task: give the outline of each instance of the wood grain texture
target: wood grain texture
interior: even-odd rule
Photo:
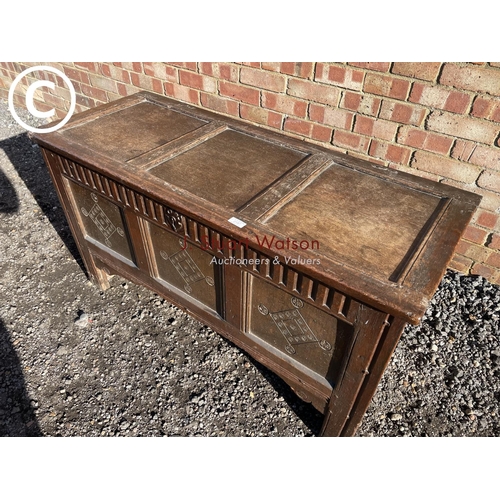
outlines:
[[[68,126],[54,133],[33,135],[39,143],[93,171],[97,163],[103,176],[124,187],[141,186],[142,198],[126,200],[130,202],[163,203],[166,199],[172,207],[196,220],[210,220],[214,226],[232,238],[251,241],[255,249],[297,261],[296,269],[352,297],[417,323],[424,312],[463,232],[480,199],[477,195],[375,165],[203,110],[142,91],[131,98],[74,117]],[[316,239],[321,243],[319,251],[299,248],[283,250],[262,248],[258,243],[273,238]],[[204,126],[209,131],[223,126],[223,132],[202,140]],[[155,162],[170,149],[176,152],[173,158],[159,165]],[[247,226],[239,228],[228,223],[232,215],[242,219]],[[320,176],[315,166],[316,157],[332,163],[327,167],[320,161]],[[125,145],[125,151],[116,151],[116,144]],[[98,185],[98,191],[106,191],[107,187]],[[307,264],[308,259],[320,263],[316,265]],[[128,163],[123,158],[137,158]],[[157,166],[144,171],[151,163]],[[121,135],[115,143],[117,129]]]
[[[435,291],[458,242],[481,198],[473,194],[382,167],[145,92],[75,116],[67,126],[52,134],[33,134],[40,146],[91,280],[105,290],[109,276],[116,273],[157,292],[210,326],[283,378],[299,396],[325,414],[322,435],[351,435],[355,433],[406,322],[418,323]]]

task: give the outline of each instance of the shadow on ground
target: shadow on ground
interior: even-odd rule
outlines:
[[[25,388],[24,378],[19,360],[4,323],[0,318],[0,436],[40,436],[41,434],[31,403]],[[11,214],[18,212],[20,207],[19,198],[14,187],[4,173],[0,169],[0,213]],[[6,141],[1,141],[0,145]]]
[[[312,404],[305,402],[297,396],[289,386],[281,379],[263,365],[252,358],[252,362],[259,372],[284,400],[290,408],[309,430],[312,435],[316,436],[320,433],[324,416],[314,408]]]
[[[19,199],[16,190],[2,170],[0,168],[0,213],[4,213],[9,214],[16,213],[19,209]]]
[[[27,134],[23,133],[4,140],[0,141],[0,148],[4,150],[10,161],[38,204],[41,210],[48,219],[65,245],[84,273],[87,273],[68,225],[51,179],[40,152],[40,148],[28,138]],[[0,171],[0,187],[2,195],[0,199],[0,212],[15,213],[19,208],[19,201],[15,190],[6,177]]]
[[[7,329],[0,318],[0,436],[23,437],[29,436],[32,437],[42,435],[37,421],[35,415],[32,403],[26,391],[24,377],[19,360]]]

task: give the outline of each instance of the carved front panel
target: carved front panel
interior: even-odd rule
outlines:
[[[129,260],[133,260],[132,253],[126,232],[121,210],[118,206],[99,195],[75,183],[70,183],[76,206],[80,216],[87,237],[98,242]]]
[[[249,308],[248,313],[248,332],[256,336],[285,355],[312,370],[333,385],[339,369],[352,333],[352,326],[317,308],[263,280],[255,276],[248,275]]]
[[[180,231],[177,236],[150,223],[149,230],[154,256],[154,261],[157,271],[157,277],[183,291],[212,309],[216,311],[216,294],[215,285],[216,275],[211,255],[189,243],[184,237],[184,233]]]

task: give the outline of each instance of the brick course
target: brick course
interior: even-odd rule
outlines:
[[[211,93],[215,93],[217,86],[217,81],[213,78],[196,73],[180,70],[179,73],[179,83],[185,86],[201,90]]]
[[[486,97],[482,97],[478,96],[475,100],[472,108],[471,115],[475,117],[488,119],[496,122],[500,122],[500,99],[493,99]]]
[[[242,86],[236,84],[220,81],[219,85],[220,95],[232,98],[239,101],[245,102],[251,104],[258,105],[260,101],[260,91],[256,89]]]
[[[387,141],[391,141],[395,138],[398,128],[397,124],[389,121],[371,118],[372,117],[358,116],[353,130],[358,133],[383,139]]]
[[[427,121],[427,129],[452,136],[459,137],[486,144],[492,144],[500,132],[500,125],[469,117],[438,111],[432,111]]]
[[[498,76],[498,69],[487,67],[478,67],[467,65],[445,64],[440,78],[439,83],[457,88],[483,93],[500,96],[500,79]]]
[[[439,73],[439,71],[442,63],[409,62],[395,62],[392,71],[395,74],[401,75],[417,79],[429,81],[435,81]]]
[[[412,166],[420,170],[437,174],[438,175],[464,183],[473,183],[478,177],[481,172],[479,167],[451,159],[447,159],[441,158],[437,155],[425,152],[426,151],[416,151],[412,161]]]
[[[383,100],[379,115],[380,117],[394,122],[419,126],[422,125],[427,114],[427,109],[408,104],[405,104],[398,102]]]
[[[390,97],[396,99],[404,100],[407,96],[410,88],[410,81],[372,73],[367,75],[365,81],[363,89],[365,92],[378,95]]]
[[[243,119],[268,126],[274,128],[280,129],[282,124],[283,118],[281,114],[271,111],[255,106],[251,106],[244,104],[240,104],[240,114]]]
[[[492,234],[491,241],[488,243],[488,247],[494,249],[500,250],[500,235],[496,234],[494,234],[493,236]]]
[[[306,117],[308,106],[308,102],[284,95],[270,92],[262,92],[262,106],[266,108],[281,112],[286,114],[304,118]]]
[[[361,90],[363,82],[364,72],[355,70],[345,66],[333,65],[317,63],[315,80],[321,82],[338,86],[343,88],[347,88],[353,90]]]
[[[204,107],[217,112],[228,115],[239,116],[239,103],[232,100],[217,96],[217,95],[201,93],[201,105]]]
[[[353,111],[357,111],[358,113],[373,116],[377,116],[379,112],[381,104],[381,99],[377,97],[347,91],[342,93],[342,98],[339,106]]]
[[[199,64],[199,72],[219,79],[233,82],[237,82],[239,78],[239,67],[233,64],[217,63],[204,62]]]
[[[353,122],[353,113],[348,111],[337,108],[333,108],[315,104],[311,104],[309,110],[309,116],[311,120],[317,122],[329,125],[340,129],[351,130]]]
[[[241,68],[240,77],[240,82],[261,89],[265,89],[277,92],[284,92],[286,87],[286,78],[282,75],[271,72],[258,70],[250,67]]]
[[[500,193],[500,172],[484,171],[479,178],[477,182],[479,186],[484,188],[495,192]]]
[[[450,265],[459,271],[480,273],[495,283],[500,280],[500,63],[350,62],[346,63],[282,62],[181,62],[177,63],[145,62],[77,62],[48,64],[63,71],[75,85],[78,112],[145,89],[291,135],[312,140],[324,146],[392,168],[459,187],[483,195],[483,200],[463,238]],[[45,111],[55,107],[57,117],[63,117],[69,106],[69,92],[58,76],[46,72],[23,79],[14,100],[17,105],[24,106],[24,90],[38,77],[57,82],[56,91],[41,88],[36,94],[38,108]],[[10,84],[21,71],[38,63],[0,62],[0,97],[6,99]]]
[[[412,88],[409,99],[412,102],[421,104],[430,108],[436,108],[455,113],[465,113],[470,105],[472,97],[464,92],[455,91],[446,87],[442,87],[435,85],[415,83]]]
[[[326,85],[316,83],[306,80],[302,80],[291,78],[288,82],[287,94],[303,99],[336,107],[339,101],[341,93],[340,89]]]
[[[448,154],[454,141],[453,138],[433,133],[414,127],[405,126],[403,127],[399,127],[399,134],[397,138],[397,142],[418,149],[438,153],[444,155]]]

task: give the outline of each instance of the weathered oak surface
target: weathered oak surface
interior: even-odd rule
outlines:
[[[105,289],[109,274],[120,274],[163,295],[220,332],[285,379],[298,394],[325,414],[324,435],[352,435],[359,423],[406,322],[419,322],[453,255],[453,251],[480,200],[477,195],[375,165],[152,94],[143,92],[75,116],[68,124],[57,132],[32,136],[40,144],[91,279]]]

